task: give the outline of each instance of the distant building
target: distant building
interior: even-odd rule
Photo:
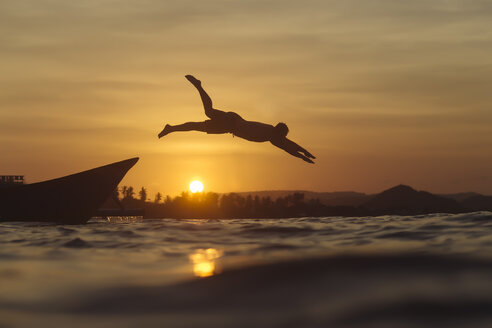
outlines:
[[[24,176],[22,175],[0,175],[0,184],[24,184]]]

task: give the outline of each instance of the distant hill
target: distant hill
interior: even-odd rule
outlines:
[[[463,207],[464,207],[468,210],[475,211],[492,211],[492,196],[486,196],[477,194],[477,195],[467,198],[460,202]]]
[[[241,192],[235,193],[246,198],[249,194],[253,197],[257,196],[260,197],[269,197],[273,200],[297,193],[304,194],[304,200],[317,199],[324,205],[329,206],[359,206],[366,202],[374,196],[363,193],[350,191],[336,192],[316,192],[301,190],[273,190],[271,191],[263,191]]]
[[[399,185],[377,194],[368,194],[350,191],[336,192],[316,192],[301,190],[275,190],[244,192],[234,193],[243,197],[250,196],[264,198],[269,196],[272,201],[297,193],[303,194],[305,201],[318,200],[320,205],[324,206],[327,213],[335,213],[339,215],[358,213],[358,215],[383,215],[387,214],[406,215],[412,215],[430,213],[455,213],[477,211],[492,211],[492,196],[486,196],[473,192],[465,192],[461,193],[437,195],[424,191],[418,191],[409,186],[403,185]]]
[[[374,197],[360,206],[367,210],[373,215],[391,214],[402,215],[411,215],[429,213],[456,213],[463,212],[464,208],[456,200],[439,196],[423,191],[417,191],[409,186],[399,185],[374,196]]]
[[[456,200],[456,201],[461,202],[471,197],[478,196],[483,196],[475,192],[461,192],[463,193],[447,194],[440,194],[439,196]]]

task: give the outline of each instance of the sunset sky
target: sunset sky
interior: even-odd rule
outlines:
[[[0,0],[0,174],[24,174],[28,182],[35,182],[68,174],[136,156],[141,159],[121,183],[150,191],[173,195],[187,189],[191,180],[202,180],[206,190],[220,192],[283,189],[377,192],[401,183],[440,194],[471,190],[492,195],[492,2],[475,0],[414,0],[280,1],[100,0],[80,1]],[[198,93],[185,78],[185,74],[196,75],[212,98],[216,108],[237,112],[246,119],[275,124],[280,121],[287,123],[290,129],[289,137],[317,156],[316,165],[310,165],[267,143],[253,143],[228,135],[209,135],[197,132],[176,133],[159,140],[157,136],[165,124],[206,120]]]

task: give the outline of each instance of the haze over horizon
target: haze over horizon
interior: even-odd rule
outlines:
[[[0,3],[0,59],[3,65],[0,77],[0,174],[24,174],[29,183],[49,179],[136,156],[141,159],[121,183],[173,195],[187,188],[192,179],[202,180],[206,191],[294,190],[379,192],[399,184],[435,193],[476,192],[492,195],[492,95],[490,91],[492,84],[492,4],[486,1],[442,0],[399,2],[387,0],[369,1],[200,1],[115,0],[74,2],[21,0]],[[253,143],[227,135],[209,135],[197,132],[177,133],[158,140],[156,135],[165,125],[206,119],[197,91],[183,78],[186,73],[199,78],[218,109],[235,111],[247,119],[273,124],[284,121],[290,128],[289,137],[317,156],[316,165],[309,165],[265,143]]]

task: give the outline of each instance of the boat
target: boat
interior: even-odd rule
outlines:
[[[92,217],[106,200],[112,196],[119,183],[125,175],[137,162],[139,158],[132,158],[52,180],[29,184],[6,184],[0,185],[0,221],[20,221],[53,222],[60,224],[84,224]]]

